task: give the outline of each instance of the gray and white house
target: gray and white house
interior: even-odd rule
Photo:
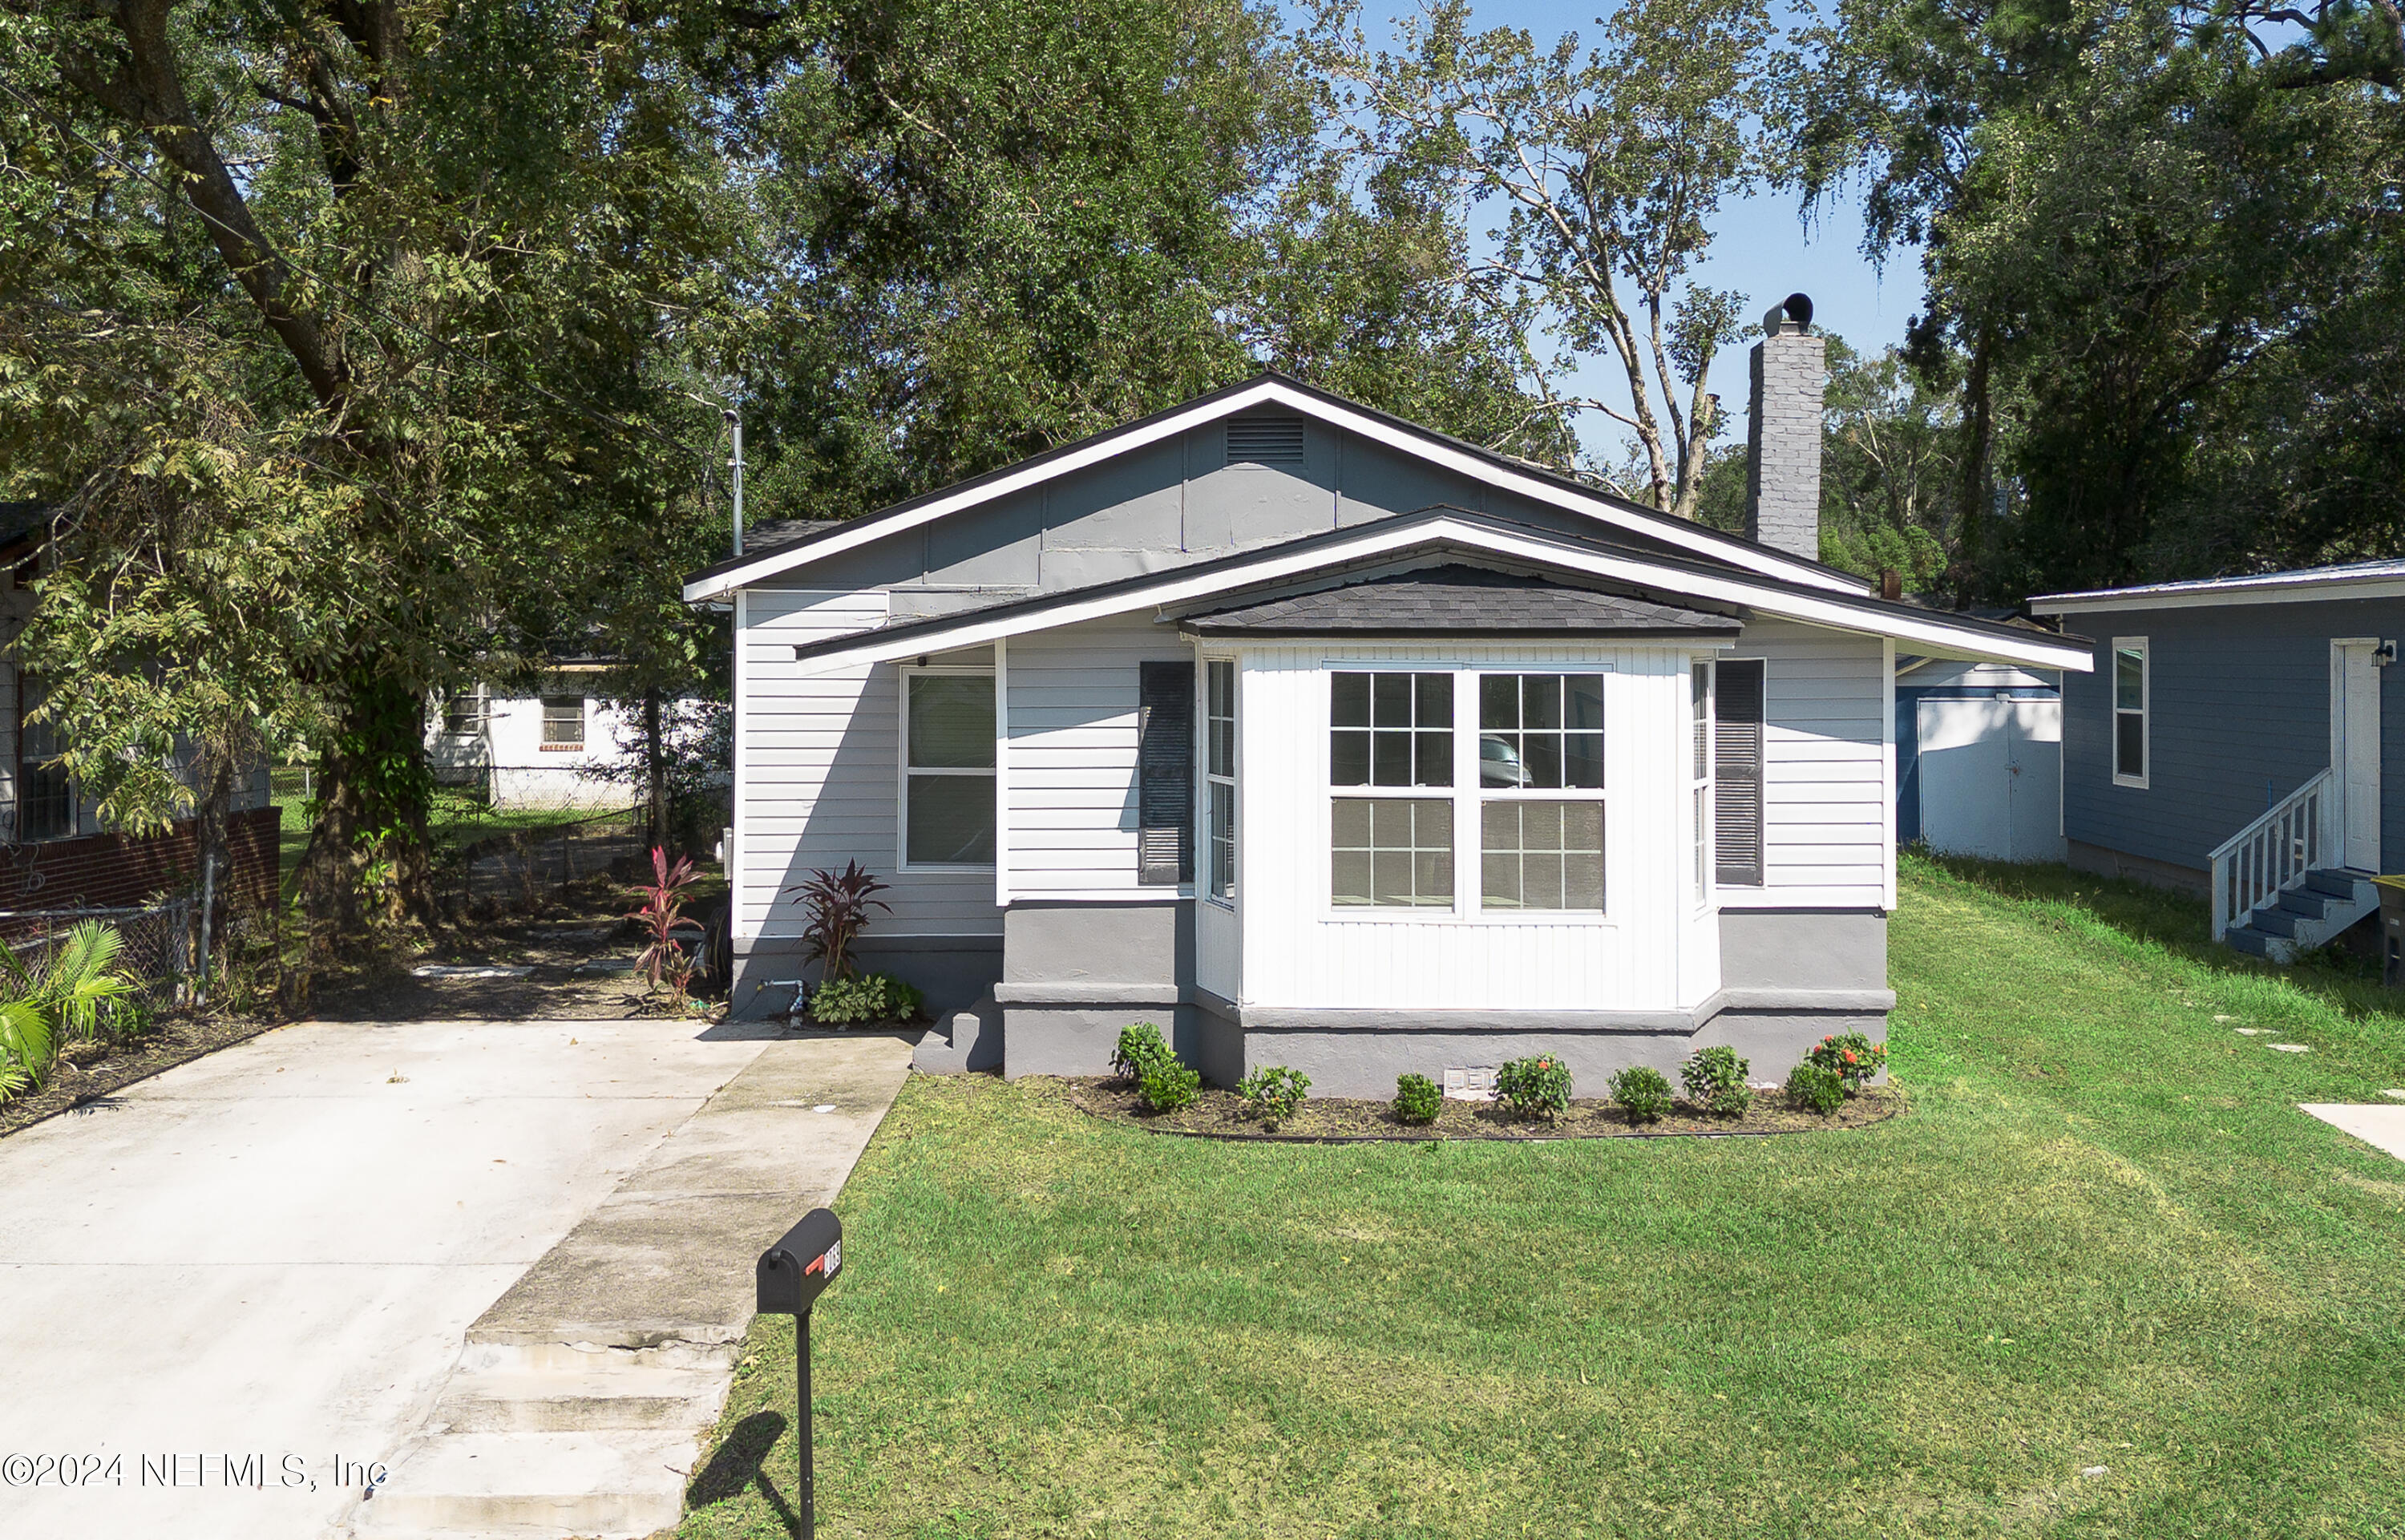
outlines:
[[[2371,873],[2405,871],[2405,692],[2384,689],[2405,626],[2405,560],[2388,559],[2312,569],[2040,596],[2030,608],[2093,639],[2092,671],[2063,681],[2063,827],[2073,865],[2211,896],[2214,939],[2280,962],[2331,938],[2378,907]]]
[[[893,883],[863,959],[912,980],[942,1010],[921,1063],[1024,1073],[1101,1073],[1123,1024],[1149,1018],[1215,1082],[1274,1063],[1303,1069],[1321,1095],[1390,1095],[1397,1074],[1484,1067],[1540,1049],[1561,1053],[1585,1087],[1633,1062],[1669,1067],[1697,1045],[1735,1043],[1761,1079],[1779,1076],[1826,1031],[1884,1028],[1887,914],[1895,899],[1894,653],[2083,671],[2087,643],[1882,601],[1869,583],[1816,561],[1822,340],[1775,315],[1756,353],[1751,540],[1704,529],[1271,374],[997,472],[861,517],[795,532],[690,577],[685,598],[735,610],[734,938],[738,1010],[784,1010],[803,972],[794,883],[855,858]]]

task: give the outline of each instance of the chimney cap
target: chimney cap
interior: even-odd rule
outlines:
[[[1766,335],[1776,336],[1791,330],[1799,333],[1809,329],[1814,312],[1813,303],[1808,296],[1799,291],[1791,295],[1765,312],[1763,325]]]

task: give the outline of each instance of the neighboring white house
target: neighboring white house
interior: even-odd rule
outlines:
[[[574,662],[560,664],[538,696],[500,695],[481,686],[437,702],[430,715],[428,747],[437,779],[445,783],[484,786],[495,807],[626,807],[637,793],[632,781],[602,772],[630,770],[636,757],[636,709],[585,692],[608,665]]]
[[[1755,353],[1753,541],[1718,533],[1270,374],[983,477],[715,565],[687,580],[685,598],[734,608],[736,1009],[781,1011],[803,966],[795,883],[855,858],[893,884],[859,954],[963,1011],[920,1050],[931,1067],[998,1061],[1007,1074],[1101,1072],[1121,1025],[1150,1018],[1216,1082],[1286,1063],[1330,1095],[1391,1095],[1395,1078],[1558,1052],[1587,1089],[1633,1062],[1669,1067],[1697,1044],[1737,1043],[1760,1079],[1781,1076],[1824,1031],[1884,1028],[1886,913],[1895,901],[1893,653],[2085,671],[2085,643],[1879,600],[1867,582],[1816,562],[1821,339],[1781,320]]]

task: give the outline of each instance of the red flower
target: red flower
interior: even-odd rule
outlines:
[[[1852,1064],[1856,1062],[1856,1055],[1851,1050],[1846,1050],[1843,1054],[1844,1060],[1849,1064]]]

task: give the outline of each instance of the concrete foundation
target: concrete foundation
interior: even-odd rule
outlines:
[[[1002,976],[1004,941],[1002,936],[907,937],[879,939],[872,930],[852,952],[862,972],[888,972],[919,989],[924,995],[926,1014],[939,1022],[952,1011],[971,1009]],[[735,942],[732,1015],[741,1020],[789,1013],[796,994],[791,981],[819,978],[818,965],[804,962],[803,943],[796,939],[760,938]]]
[[[1194,966],[1193,902],[1173,898],[1163,901],[1105,904],[1017,901],[1005,913],[1005,975],[993,991],[1004,1019],[1004,1073],[1007,1079],[1033,1074],[1070,1076],[1106,1074],[1118,1032],[1134,1022],[1150,1021],[1159,1026],[1182,1059],[1201,1062],[1200,1015],[1188,1000]]]
[[[2135,880],[2203,898],[2212,897],[2212,881],[2209,869],[2187,867],[2073,840],[2068,841],[2067,863],[2075,869],[2107,877]]]

